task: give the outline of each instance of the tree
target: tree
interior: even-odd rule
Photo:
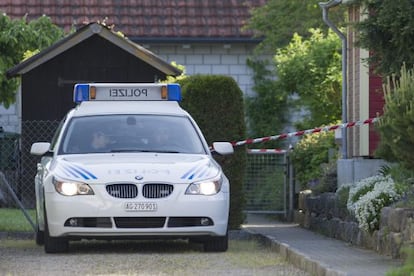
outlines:
[[[362,21],[355,26],[359,33],[359,37],[358,46],[370,50],[370,56],[367,61],[374,66],[376,73],[385,76],[390,75],[394,73],[398,73],[404,62],[410,68],[414,63],[414,44],[411,42],[414,35],[414,2],[411,0],[357,0],[353,3],[363,6],[365,12],[368,16]]]
[[[305,40],[297,34],[295,34],[290,44],[285,47],[278,50],[275,58],[275,65],[278,76],[277,82],[279,87],[287,94],[292,95],[297,93],[299,97],[295,102],[298,107],[303,108],[308,111],[310,116],[304,118],[298,126],[300,128],[311,128],[334,122],[341,118],[341,85],[342,81],[341,68],[341,41],[335,33],[330,30],[326,36],[319,29],[311,29],[309,39]]]
[[[37,19],[27,22],[26,17],[21,18],[23,19],[11,20],[6,14],[0,15],[0,103],[7,107],[15,101],[15,94],[19,84],[19,79],[7,79],[6,75],[6,71],[13,66],[21,62],[25,56],[27,57],[29,53],[35,53],[51,45],[59,39],[63,37],[64,31],[52,23],[49,17],[43,16]]]
[[[289,43],[292,38],[294,33],[296,33],[305,38],[309,36],[308,30],[311,28],[318,28],[327,32],[328,26],[322,21],[322,11],[318,4],[321,0],[270,0],[263,6],[253,9],[252,15],[245,28],[257,31],[259,37],[263,35],[264,39],[259,48],[272,51]],[[345,8],[341,5],[330,10],[329,17],[337,26],[343,24],[344,14]]]
[[[256,93],[256,96],[246,98],[245,103],[247,116],[247,124],[249,127],[249,131],[248,135],[251,137],[258,137],[267,136],[275,133],[282,129],[288,120],[288,111],[287,100],[288,94],[278,87],[278,83],[273,78],[274,73],[269,68],[269,63],[265,61],[259,61],[251,59],[247,63],[253,70],[254,74],[253,78],[255,84],[253,89]],[[271,142],[267,142],[267,147],[276,147],[279,143]]]
[[[254,77],[256,97],[246,99],[246,112],[248,119],[248,127],[251,134],[263,136],[282,131],[287,121],[291,104],[308,105],[312,103],[312,92],[322,93],[323,86],[330,88],[328,92],[329,98],[336,94],[331,91],[337,91],[336,82],[337,76],[335,70],[340,74],[340,64],[332,62],[332,58],[338,59],[338,49],[328,49],[329,52],[322,53],[325,49],[321,49],[320,58],[315,58],[320,62],[312,65],[305,63],[299,65],[307,75],[306,79],[294,73],[303,73],[297,68],[296,72],[286,73],[286,77],[293,79],[297,78],[306,82],[287,85],[288,80],[279,81],[275,80],[280,77],[279,71],[284,67],[289,68],[289,61],[292,65],[295,61],[300,62],[301,49],[295,49],[291,47],[291,51],[298,51],[298,58],[294,59],[293,53],[291,53],[291,61],[287,60],[280,63],[266,63],[256,56],[252,57],[248,64],[254,70]],[[321,35],[328,33],[328,28],[322,19],[322,10],[318,4],[321,0],[293,0],[289,1],[275,0],[269,0],[266,5],[253,9],[252,15],[245,28],[256,31],[257,35],[264,39],[256,49],[257,54],[265,53],[271,55],[275,53],[280,49],[292,43],[292,39],[300,39],[302,43],[313,36],[309,29],[314,28],[320,30]],[[338,26],[344,25],[345,5],[340,5],[329,10],[329,18]],[[337,107],[334,114],[328,118],[318,118],[309,124],[322,122],[327,123],[335,121],[340,110],[335,98],[334,104],[329,103],[329,107],[321,109],[324,114],[334,109],[332,105]],[[302,92],[304,97],[306,93],[310,94],[301,101],[289,101],[289,96],[296,92]],[[325,80],[321,74],[324,70],[330,73]],[[312,62],[310,58],[305,59],[303,54],[301,62]],[[310,81],[315,85],[321,83],[318,89],[309,85]],[[328,57],[330,61],[323,64],[323,57]],[[312,82],[309,78],[316,76],[319,77]],[[312,74],[311,69],[317,69],[318,73]],[[279,57],[289,54],[278,52]],[[321,63],[324,68],[315,68]],[[317,49],[312,51],[316,56]],[[294,91],[300,87],[300,91]],[[314,98],[313,103],[317,104]],[[323,98],[327,100],[328,96]]]

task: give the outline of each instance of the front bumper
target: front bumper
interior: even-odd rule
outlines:
[[[186,185],[179,185],[169,197],[160,199],[123,199],[110,197],[102,184],[99,188],[94,187],[95,195],[87,196],[63,196],[53,191],[45,194],[46,211],[50,236],[55,237],[106,237],[110,238],[135,237],[161,237],[226,236],[227,230],[229,207],[229,194],[221,192],[213,196],[184,195]],[[125,203],[155,203],[157,207],[156,211],[125,211]]]

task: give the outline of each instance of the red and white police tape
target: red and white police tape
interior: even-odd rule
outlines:
[[[331,131],[338,129],[348,128],[356,126],[360,126],[368,124],[372,124],[378,121],[379,119],[377,116],[376,118],[372,118],[362,121],[351,122],[330,126],[328,126],[299,131],[288,133],[284,133],[277,135],[258,138],[244,140],[231,142],[233,147],[245,145],[265,142],[269,141],[280,140],[293,137],[302,136],[308,134]],[[280,150],[270,150],[273,151],[282,151]],[[264,152],[268,150],[262,150]],[[260,151],[259,149],[255,151]]]

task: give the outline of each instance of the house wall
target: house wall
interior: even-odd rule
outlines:
[[[205,74],[217,74],[230,76],[234,78],[245,95],[251,96],[255,94],[252,89],[253,85],[253,72],[246,64],[247,59],[253,52],[255,45],[251,44],[186,44],[174,45],[146,44],[142,45],[157,55],[169,62],[175,61],[179,64],[184,65],[186,70],[186,75]]]
[[[382,113],[384,102],[381,87],[381,78],[374,76],[363,59],[369,58],[369,52],[365,50],[355,47],[356,36],[351,27],[348,31],[348,97],[347,101],[348,109],[348,121],[359,121],[375,117]],[[339,159],[337,165],[337,183],[338,187],[347,183],[352,183],[371,176],[377,174],[379,169],[387,163],[380,159],[372,159],[374,153],[379,141],[379,137],[375,130],[373,125],[365,125],[348,129],[348,153],[349,159]],[[350,5],[348,11],[350,23],[357,22],[363,19],[360,7]]]
[[[16,95],[16,100],[15,104],[10,105],[7,109],[2,105],[0,105],[0,127],[2,127],[5,132],[21,133],[21,124],[20,126],[21,118],[21,87],[19,87],[17,92]]]
[[[347,101],[348,105],[348,121],[358,121],[370,118],[370,88],[369,69],[366,63],[363,62],[369,55],[368,51],[353,46],[357,40],[356,33],[349,29],[348,32],[348,97]],[[359,127],[355,127],[348,130],[348,155],[350,158],[357,157],[366,157],[371,156],[370,145],[370,126],[366,125]],[[349,22],[359,22],[362,18],[361,12],[359,7],[352,6],[349,10]]]

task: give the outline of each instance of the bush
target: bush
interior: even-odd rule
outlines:
[[[182,107],[192,115],[203,132],[207,141],[210,145],[215,141],[228,141],[241,140],[245,139],[245,129],[243,99],[243,94],[237,84],[231,77],[214,75],[194,75],[179,81],[182,87],[183,96]],[[230,189],[231,194],[230,203],[230,210],[229,227],[236,230],[244,220],[243,210],[245,201],[243,191],[244,174],[246,163],[246,147],[235,148],[235,154],[228,156],[217,156],[216,159],[221,165],[231,184]]]
[[[328,165],[330,160],[329,155],[330,149],[334,149],[337,153],[337,145],[335,144],[333,132],[319,132],[321,133],[312,134],[304,136],[296,145],[290,156],[295,170],[295,179],[299,183],[302,190],[308,189],[315,190],[322,192],[333,191],[326,187],[322,188],[324,184],[329,186],[331,182],[326,181],[321,183],[321,179],[328,174],[332,174],[333,164]],[[336,184],[333,190],[334,192],[336,188]]]
[[[347,206],[350,213],[354,215],[358,222],[360,228],[368,232],[372,232],[379,228],[380,215],[382,207],[388,206],[392,203],[398,200],[400,196],[396,190],[394,182],[391,176],[376,175],[362,180],[352,185],[349,191],[349,196]]]
[[[412,153],[414,150],[414,126],[413,122],[414,114],[414,69],[408,70],[403,65],[399,77],[393,76],[388,79],[388,83],[384,87],[384,94],[385,102],[384,113],[379,121],[378,128],[381,138],[381,142],[376,154],[383,159],[399,163],[408,169],[414,171],[414,156]]]

